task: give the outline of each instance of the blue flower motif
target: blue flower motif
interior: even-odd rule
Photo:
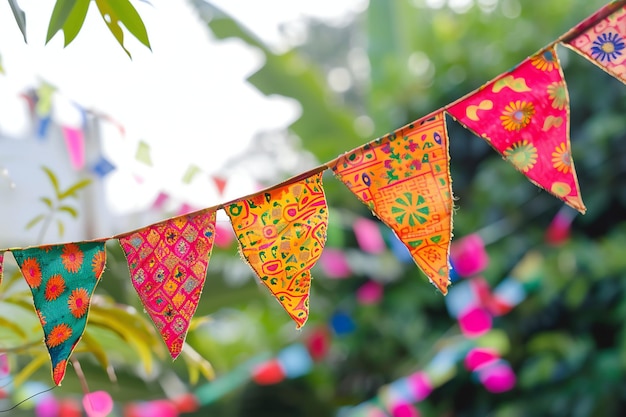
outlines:
[[[618,33],[603,33],[594,41],[591,50],[592,57],[602,62],[605,61],[610,62],[618,57],[622,55],[622,51],[626,48],[624,41]]]

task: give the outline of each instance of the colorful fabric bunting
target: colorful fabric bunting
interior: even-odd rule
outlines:
[[[128,262],[132,284],[137,292],[142,303],[161,335],[174,360],[181,352],[191,320],[196,310],[206,278],[206,273],[215,235],[215,211],[204,211],[170,219],[144,228],[127,236],[118,238]]]
[[[477,135],[484,139],[507,160],[535,184],[545,189],[582,213],[586,210],[581,198],[571,153],[569,134],[569,96],[559,61],[553,47],[527,59],[512,71],[501,75],[468,97],[446,109],[454,118]]]
[[[433,117],[417,121],[384,137],[369,143],[340,157],[331,167],[338,178],[389,227],[394,231],[410,251],[415,262],[442,293],[446,295],[449,282],[449,251],[451,238],[453,205],[449,164],[448,142],[444,114],[440,113]]]
[[[90,302],[96,286],[105,267],[106,257],[104,242],[84,242],[50,246],[44,246],[12,251],[24,277],[32,292],[35,309],[43,328],[46,344],[51,358],[54,384],[59,385],[64,378],[68,359],[82,336],[86,325]]]
[[[308,318],[309,304],[310,270],[320,256],[325,245],[328,216],[328,211],[322,184],[322,174],[318,173],[302,180],[279,187],[251,198],[239,201],[226,207],[225,211],[230,218],[244,258],[296,323],[298,328],[302,327]]]
[[[578,36],[571,38],[564,44],[624,83],[626,83],[626,6],[622,6],[598,22],[598,15],[605,11],[610,12],[614,8],[614,4],[609,4],[595,14],[584,21],[577,27],[581,32]]]

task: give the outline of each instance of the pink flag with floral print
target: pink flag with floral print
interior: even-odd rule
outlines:
[[[552,47],[527,59],[514,69],[501,75],[468,97],[450,106],[447,110],[451,116],[477,135],[484,139],[507,160],[511,163],[533,183],[548,191],[582,213],[586,210],[581,197],[572,157],[569,136],[569,98],[566,85],[556,51]]]
[[[195,313],[206,278],[206,273],[215,235],[215,212],[206,210],[167,220],[147,227],[119,239],[126,256],[131,276],[131,281],[148,313],[156,326],[174,359],[181,353],[191,319]]]
[[[3,260],[4,252],[0,252],[0,284],[2,283],[3,275]]]
[[[580,33],[563,44],[578,53],[608,73],[625,83],[626,83],[626,4],[616,9],[615,4],[611,3],[602,8],[598,12],[581,23],[576,28]],[[607,14],[605,18],[597,18]]]

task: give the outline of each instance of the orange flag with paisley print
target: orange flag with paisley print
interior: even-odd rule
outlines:
[[[452,212],[453,204],[449,163],[448,140],[444,115],[442,111],[435,116],[419,120],[384,137],[378,139],[343,155],[330,165],[335,175],[395,233],[409,250],[415,262],[442,293],[446,295],[449,282],[449,252],[452,233]]]
[[[325,245],[328,219],[328,210],[322,183],[322,172],[309,177],[294,181],[259,194],[233,203],[225,207],[238,240],[241,254],[266,286],[300,328],[307,322],[309,311],[309,291],[311,278],[310,270],[319,258]]]
[[[586,211],[581,197],[571,152],[569,133],[569,98],[565,81],[555,49],[551,47],[527,59],[510,72],[504,73],[474,93],[447,108],[449,114],[471,131],[484,139],[507,160],[511,163],[533,183],[548,191],[582,213]]]

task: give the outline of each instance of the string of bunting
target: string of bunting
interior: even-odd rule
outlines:
[[[215,237],[215,214],[220,208],[230,217],[242,256],[300,328],[308,319],[309,305],[310,271],[324,249],[328,219],[328,210],[322,183],[322,172],[329,169],[378,217],[393,231],[408,249],[413,260],[444,296],[450,283],[450,252],[453,205],[446,114],[486,141],[505,159],[537,186],[544,189],[581,213],[585,211],[572,158],[569,135],[570,117],[568,91],[555,47],[560,43],[580,54],[626,84],[626,0],[619,0],[608,4],[544,48],[478,89],[418,120],[299,175],[248,196],[107,238],[72,243],[21,248],[0,249],[0,262],[4,251],[12,252],[32,293],[51,359],[54,383],[59,385],[64,377],[68,359],[83,333],[91,299],[105,265],[106,257],[104,245],[107,240],[117,239],[126,253],[132,284],[174,359],[179,354],[202,290]]]

